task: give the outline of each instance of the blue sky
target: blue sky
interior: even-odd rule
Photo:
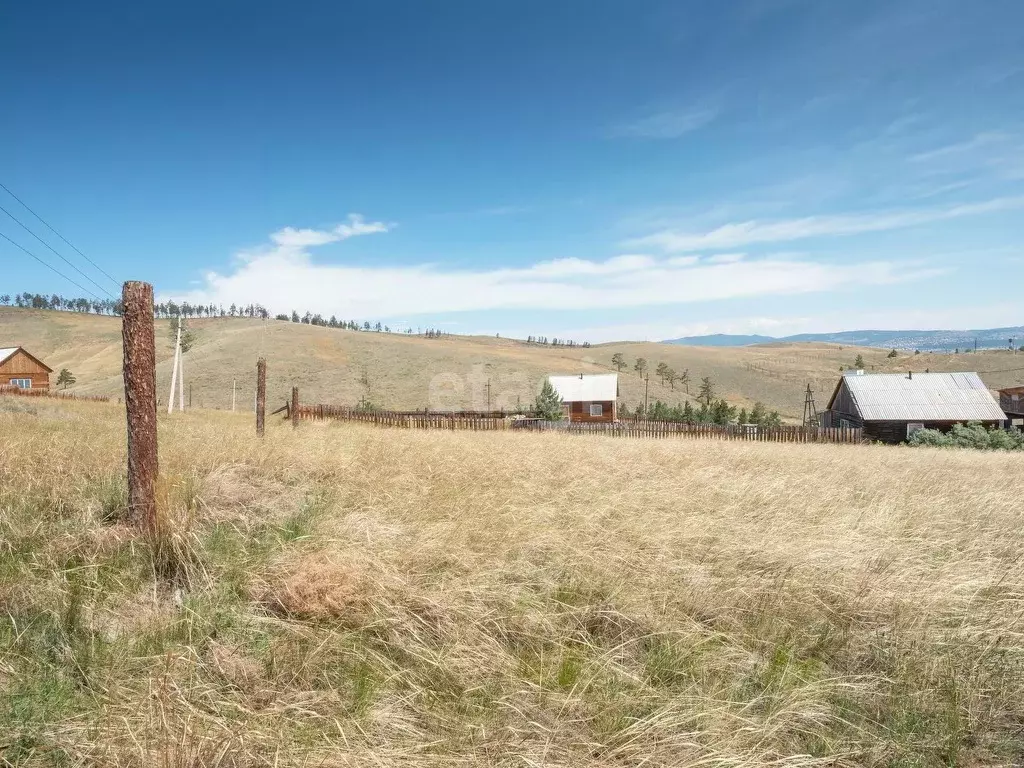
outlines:
[[[1020,288],[1024,257],[1024,4],[1016,0],[916,0],[681,2],[410,0],[403,2],[9,3],[0,22],[0,179],[113,277],[153,281],[159,296],[222,303],[259,301],[277,312],[298,309],[400,325],[440,325],[454,332],[560,336],[582,340],[657,339],[704,332],[785,333],[876,327],[978,327],[1024,323]],[[80,292],[2,241],[0,291]],[[68,268],[2,213],[0,231],[68,272]],[[33,219],[0,190],[0,204],[34,227]],[[51,237],[85,272],[92,269]]]

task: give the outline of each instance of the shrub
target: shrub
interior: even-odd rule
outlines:
[[[987,429],[979,423],[973,422],[966,424],[956,424],[947,435],[936,430],[928,429],[918,431],[909,440],[909,445],[916,446],[967,448],[982,450],[1006,450],[1017,451],[1024,450],[1024,432],[1017,430]]]
[[[951,447],[953,444],[949,436],[937,430],[927,429],[923,429],[914,433],[909,440],[909,444],[913,446]]]

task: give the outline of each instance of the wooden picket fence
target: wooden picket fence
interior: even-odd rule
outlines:
[[[28,389],[7,385],[0,385],[0,395],[9,395],[25,397],[34,397],[95,402],[111,402],[114,398],[102,396],[96,396],[82,395],[39,388],[35,389]]]
[[[595,434],[622,437],[645,438],[667,438],[671,437],[781,443],[833,443],[854,444],[863,442],[863,430],[859,428],[832,428],[785,425],[766,428],[743,425],[694,424],[644,420],[629,420],[613,423],[589,423],[551,422],[532,419],[513,424],[513,428],[528,431],[557,431],[572,434]]]
[[[384,411],[366,412],[343,406],[319,405],[300,405],[297,412],[299,420],[342,420],[395,428],[483,431],[508,430],[535,432],[555,432],[577,435],[598,435],[633,438],[684,438],[783,443],[832,443],[855,444],[863,441],[862,429],[809,427],[786,425],[768,428],[758,428],[742,425],[691,424],[657,421],[631,420],[609,423],[550,422],[535,418],[478,414],[474,412],[457,412],[447,413]]]
[[[415,429],[435,429],[485,431],[509,429],[510,418],[491,411],[489,415],[480,415],[484,412],[449,412],[445,413],[400,411],[362,411],[344,406],[318,405],[300,405],[297,412],[299,420],[339,420],[359,422],[382,426]]]

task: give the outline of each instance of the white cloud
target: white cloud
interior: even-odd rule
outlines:
[[[786,242],[814,237],[843,236],[905,228],[970,216],[1024,208],[1024,196],[997,198],[987,201],[940,208],[807,217],[795,219],[768,221],[753,220],[726,224],[703,233],[685,232],[669,229],[626,241],[626,246],[643,248],[656,247],[668,252],[686,252],[735,248],[760,243]]]
[[[940,272],[918,262],[870,261],[852,264],[821,263],[789,254],[740,261],[738,254],[714,262],[690,257],[657,258],[646,254],[625,254],[601,261],[573,258],[535,263],[526,267],[467,270],[444,269],[430,265],[359,266],[314,263],[308,249],[360,233],[387,231],[381,223],[368,224],[353,216],[347,225],[326,232],[287,228],[271,235],[274,246],[244,252],[230,274],[208,273],[201,288],[164,297],[204,304],[260,303],[276,313],[297,309],[352,318],[391,318],[421,314],[502,309],[537,310],[603,309],[698,302],[765,295],[797,294],[924,279]]]
[[[612,136],[657,139],[674,139],[695,131],[715,120],[718,115],[718,110],[705,108],[688,110],[672,110],[655,113],[631,122],[620,124],[611,130]]]
[[[329,230],[299,229],[287,227],[271,234],[271,239],[276,245],[286,249],[299,249],[327,244],[341,241],[357,236],[378,233],[383,233],[389,231],[389,226],[383,222],[366,222],[363,216],[354,213],[349,215],[346,223],[340,224]]]
[[[707,259],[708,263],[717,264],[726,264],[739,262],[745,258],[746,254],[742,253],[723,253],[712,256]]]

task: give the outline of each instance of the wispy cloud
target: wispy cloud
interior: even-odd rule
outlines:
[[[373,231],[386,231],[379,223],[354,225],[350,218],[349,229],[342,232],[287,228],[271,235],[272,244],[241,253],[230,274],[208,273],[199,289],[169,297],[196,302],[225,304],[259,302],[275,311],[298,309],[357,318],[389,318],[416,315],[501,309],[556,310],[602,309],[689,303],[767,295],[784,295],[828,291],[841,287],[889,284],[924,279],[942,272],[921,263],[879,260],[839,265],[784,254],[744,260],[739,254],[708,258],[693,256],[659,258],[645,253],[625,254],[603,260],[572,258],[538,262],[524,267],[471,270],[444,269],[431,265],[357,266],[314,263],[311,248]]]
[[[785,242],[817,237],[845,236],[898,229],[971,216],[1024,208],[1024,196],[1013,196],[950,207],[840,215],[818,216],[772,221],[751,220],[726,224],[705,232],[688,232],[669,229],[625,241],[628,247],[649,248],[654,247],[669,252],[685,252],[738,248],[753,244]]]
[[[611,136],[653,139],[675,139],[698,130],[714,121],[720,112],[716,109],[703,108],[699,109],[670,110],[654,113],[633,121],[622,123],[611,129]]]
[[[935,149],[913,155],[909,159],[913,162],[928,162],[953,156],[963,155],[974,151],[1002,143],[1011,138],[1008,134],[1000,132],[982,132],[968,140],[939,147]]]
[[[363,216],[359,214],[353,213],[348,215],[347,221],[327,230],[284,228],[271,234],[270,238],[277,247],[288,249],[301,249],[307,247],[313,247],[342,241],[356,236],[388,232],[391,226],[383,222],[366,222]]]

